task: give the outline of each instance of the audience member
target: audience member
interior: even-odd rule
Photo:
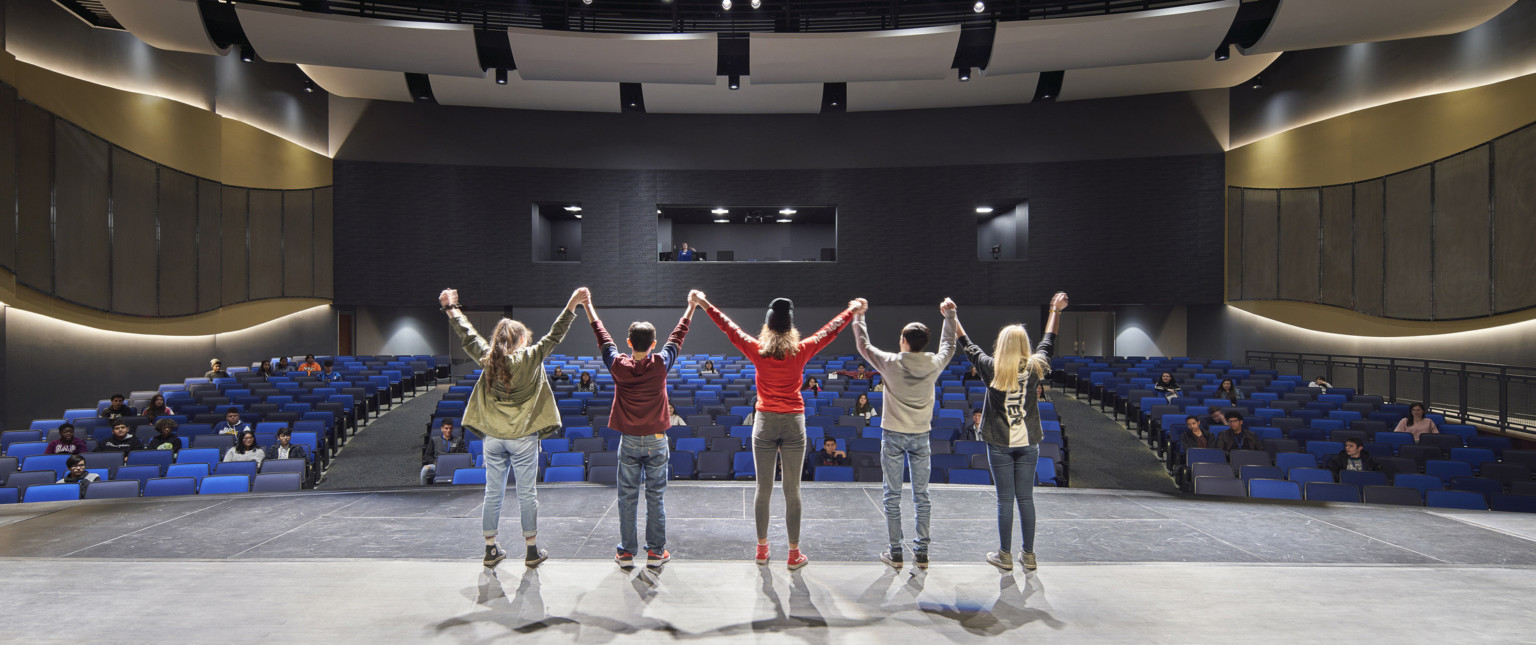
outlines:
[[[1234,450],[1243,449],[1260,450],[1264,448],[1262,441],[1258,436],[1244,429],[1244,416],[1235,412],[1227,415],[1228,429],[1220,433],[1216,438],[1214,447],[1220,449],[1229,454]]]
[[[676,261],[693,261],[696,259],[694,250],[690,248],[686,242],[681,244],[681,247],[676,256]]]
[[[225,412],[225,420],[214,427],[214,431],[218,434],[236,434],[253,430],[251,425],[241,419],[241,412],[239,408],[235,407],[228,407]]]
[[[885,390],[884,382],[883,381],[878,374],[875,375],[871,389],[872,392],[884,392]]]
[[[860,393],[849,413],[858,416],[863,417],[866,421],[875,416],[879,416],[879,412],[870,400],[869,396],[865,393]]]
[[[264,379],[275,375],[272,365],[270,361],[261,361],[257,369],[256,373]]]
[[[552,383],[569,382],[570,380],[569,375],[565,374],[562,369],[563,368],[556,366],[552,375],[550,375],[549,379]]]
[[[87,445],[85,441],[75,437],[75,427],[68,422],[58,427],[58,437],[50,442],[45,449],[44,454],[81,454],[87,452]]]
[[[1426,417],[1427,411],[1424,403],[1415,403],[1410,406],[1409,416],[1399,421],[1394,431],[1411,433],[1416,444],[1423,434],[1438,434],[1438,428],[1434,421]]]
[[[810,454],[810,464],[812,468],[820,466],[849,466],[849,460],[845,452],[837,449],[837,441],[833,438],[826,438],[823,443],[823,449]]]
[[[975,366],[970,366],[967,372],[962,375],[962,382],[975,380],[979,381],[981,378]]]
[[[113,394],[110,398],[111,404],[101,412],[100,417],[111,420],[115,420],[121,417],[130,416],[135,416],[137,413],[136,409],[125,404],[125,397],[121,394]]]
[[[970,420],[963,429],[960,439],[970,441],[984,441],[982,433],[983,425],[983,411],[980,407],[973,410]]]
[[[210,359],[210,370],[205,373],[204,377],[209,379],[218,378],[229,378],[229,373],[223,367],[221,362],[218,358]]]
[[[1197,417],[1190,415],[1185,420],[1186,427],[1181,436],[1180,445],[1184,451],[1193,448],[1212,448],[1215,442],[1213,436],[1201,423]]]
[[[143,445],[131,432],[127,422],[117,419],[112,429],[112,434],[97,447],[97,452],[121,452],[126,460],[127,454],[132,451],[145,449]]]
[[[342,374],[334,369],[334,360],[328,359],[324,362],[322,371],[318,375],[319,379],[326,382],[330,382],[342,380]]]
[[[156,394],[142,412],[141,415],[152,421],[162,416],[169,416],[175,413],[168,405],[167,407],[164,395]]]
[[[1236,387],[1232,379],[1223,379],[1215,392],[1210,398],[1222,398],[1234,403],[1239,400],[1246,398],[1241,390]]]
[[[65,476],[57,481],[58,484],[79,484],[82,488],[101,479],[97,474],[88,472],[85,458],[77,454],[69,457],[66,461],[67,472]]]
[[[307,372],[312,375],[322,371],[322,366],[315,360],[315,356],[312,354],[306,354],[304,362],[298,366],[299,370]]]
[[[810,391],[814,393],[820,393],[822,389],[819,380],[814,377],[808,376],[803,383],[801,390],[804,391]]]
[[[1166,399],[1171,400],[1181,395],[1180,385],[1170,372],[1164,371],[1160,375],[1154,385],[1154,390]]]
[[[264,449],[266,459],[302,459],[307,461],[308,457],[304,447],[291,442],[292,430],[286,427],[278,430],[276,434],[276,443]],[[451,428],[451,420],[448,424]]]
[[[420,472],[420,485],[427,485],[434,482],[436,470],[435,462],[439,456],[447,454],[467,453],[467,447],[462,438],[455,437],[453,423],[451,419],[443,419],[440,424],[438,434],[432,437],[423,453],[423,465]]]
[[[1037,384],[1037,400],[1039,401],[1046,402],[1051,401],[1050,394],[1051,389],[1043,380]]]
[[[1327,389],[1334,387],[1326,381],[1324,376],[1317,376],[1313,381],[1308,384],[1308,387],[1312,388]]]
[[[274,371],[280,374],[282,374],[292,370],[292,367],[288,357],[280,357]]]
[[[719,376],[720,374],[716,368],[712,360],[706,360],[699,372],[701,376]]]
[[[1209,406],[1207,409],[1207,415],[1201,419],[1201,423],[1209,430],[1219,427],[1224,427],[1229,425],[1229,420],[1222,409],[1216,406]],[[1218,430],[1211,430],[1214,432],[1221,432]]]
[[[246,431],[237,435],[235,446],[229,449],[223,457],[222,462],[233,462],[252,461],[260,464],[265,456],[265,451],[258,446],[253,432]]]
[[[747,415],[742,421],[742,425],[750,426],[754,425],[756,412],[757,400],[756,394],[752,394],[748,396],[747,406],[753,408],[753,411]]]
[[[673,426],[686,426],[687,424],[685,419],[678,414],[674,405],[670,402],[668,403],[669,417],[669,423]]]
[[[579,375],[579,380],[575,388],[577,392],[591,392],[595,393],[599,391],[599,387],[594,380],[590,372],[584,371]]]
[[[175,433],[179,426],[174,419],[163,418],[155,422],[154,426],[157,432],[156,436],[150,439],[147,449],[152,450],[162,450],[179,451],[183,446],[182,440]]]
[[[1364,447],[1363,441],[1357,438],[1352,437],[1345,440],[1343,450],[1329,458],[1327,466],[1333,472],[1336,480],[1341,471],[1378,471],[1379,467],[1369,452]]]

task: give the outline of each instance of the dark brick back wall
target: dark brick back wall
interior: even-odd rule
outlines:
[[[559,306],[576,286],[592,286],[610,306],[641,307],[677,300],[688,288],[703,288],[721,306],[758,306],[777,295],[791,296],[802,306],[835,306],[857,293],[883,304],[929,304],[945,296],[976,305],[1012,305],[1045,302],[1056,289],[1069,290],[1078,304],[1190,304],[1222,301],[1223,156],[1206,155],[1051,163],[913,168],[723,171],[669,170],[583,170],[400,164],[336,160],[334,168],[336,300],[341,305],[414,305],[432,301],[444,286],[457,287],[472,306]],[[838,205],[838,263],[658,263],[654,255],[657,203],[716,203],[726,205],[833,204]],[[1029,198],[1031,239],[1028,260],[1011,262],[976,261],[974,205],[981,199]],[[568,200],[584,205],[582,263],[536,263],[531,260],[530,221],[532,202]]]

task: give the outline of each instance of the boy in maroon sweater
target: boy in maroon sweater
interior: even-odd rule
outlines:
[[[646,547],[648,568],[659,568],[669,560],[670,554],[665,548],[665,515],[663,497],[669,475],[669,451],[665,431],[670,427],[667,376],[681,349],[695,306],[690,304],[660,352],[654,354],[656,330],[650,322],[636,322],[629,325],[627,341],[631,354],[621,353],[593,307],[589,293],[584,303],[606,365],[614,379],[615,397],[607,425],[621,433],[617,479],[621,539],[615,559],[621,568],[631,569],[638,546],[636,520],[639,489],[643,476],[647,503]]]

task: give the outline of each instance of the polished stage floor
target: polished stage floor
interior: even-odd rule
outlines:
[[[560,642],[739,640],[766,642],[876,642],[916,636],[961,643],[995,637],[1071,642],[1530,642],[1536,592],[1536,516],[1410,508],[1200,499],[1140,492],[1068,489],[1039,491],[1038,572],[1002,574],[980,560],[996,543],[995,499],[988,487],[934,486],[933,565],[927,572],[892,571],[876,559],[886,540],[878,485],[806,484],[803,547],[813,563],[797,573],[785,570],[782,520],[770,531],[775,560],[768,568],[752,564],[751,486],[733,483],[673,483],[668,494],[670,564],[660,572],[618,570],[610,561],[618,532],[613,488],[584,484],[541,487],[540,542],[552,559],[534,572],[509,559],[493,577],[479,565],[479,489],[444,487],[0,506],[1,642],[231,642],[488,641],[510,636]],[[501,524],[517,556],[515,501]]]

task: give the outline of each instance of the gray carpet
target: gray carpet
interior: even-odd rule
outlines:
[[[431,414],[447,389],[447,384],[422,390],[416,397],[393,407],[364,427],[360,433],[351,438],[335,459],[317,488],[323,490],[418,485],[423,437]]]
[[[1097,409],[1074,398],[1069,391],[1057,390],[1050,394],[1065,429],[1070,451],[1070,485],[1075,488],[1095,488],[1141,490],[1172,493],[1179,492],[1160,460],[1136,434]]]

